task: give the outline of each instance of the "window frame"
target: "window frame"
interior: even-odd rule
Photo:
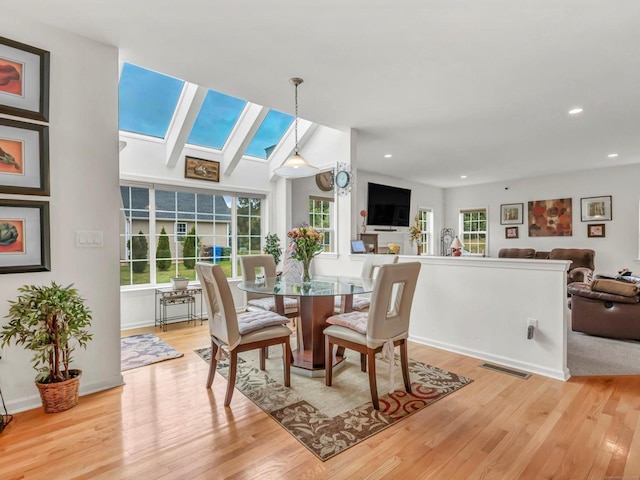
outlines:
[[[321,253],[326,253],[335,252],[336,248],[335,241],[336,235],[335,220],[336,222],[335,197],[325,197],[311,194],[309,195],[308,224],[324,234],[329,233],[329,241],[327,244],[323,238],[323,243],[325,250]],[[320,202],[328,204],[329,213],[313,213],[312,202]],[[312,219],[318,216],[322,217],[327,215],[329,219],[329,228],[317,227]]]
[[[422,254],[433,255],[435,246],[434,239],[434,209],[429,207],[418,207],[418,211],[417,213],[421,234],[420,244],[422,247]],[[422,218],[425,213],[427,218]]]
[[[489,248],[489,211],[488,207],[484,206],[483,207],[461,208],[459,211],[459,239],[464,243],[463,255],[478,256],[486,256]],[[474,213],[480,213],[480,212],[484,213],[485,230],[465,230],[465,214]],[[481,242],[465,242],[465,236],[466,235],[480,235],[484,234],[484,249],[480,249]],[[468,249],[472,245],[477,246],[477,252],[473,252]],[[479,219],[475,222],[480,222],[484,220]]]

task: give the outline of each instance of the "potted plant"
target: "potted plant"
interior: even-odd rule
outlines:
[[[280,246],[280,240],[277,234],[268,234],[265,238],[265,245],[263,249],[263,253],[267,254],[271,254],[273,256],[276,267],[279,263],[281,258],[282,253],[282,249]]]
[[[35,381],[39,390],[45,412],[54,413],[66,410],[76,405],[78,400],[78,389],[81,370],[70,369],[72,354],[77,346],[85,348],[92,335],[86,328],[90,326],[91,312],[84,304],[84,300],[71,285],[64,287],[52,282],[50,286],[25,285],[19,289],[20,294],[16,301],[9,301],[9,322],[0,332],[1,346],[6,346],[13,340],[16,345],[23,345],[34,352],[32,363],[38,374]]]

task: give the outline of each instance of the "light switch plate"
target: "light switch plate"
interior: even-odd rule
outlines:
[[[103,231],[75,231],[75,242],[77,247],[82,248],[103,248]]]

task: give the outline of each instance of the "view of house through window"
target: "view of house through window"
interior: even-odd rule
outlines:
[[[315,228],[323,233],[323,243],[324,251],[328,252],[333,250],[332,221],[333,199],[329,198],[317,197],[309,197],[309,225]]]
[[[478,254],[486,254],[488,235],[487,230],[486,209],[463,210],[460,212],[461,226],[461,239],[464,245],[464,251],[469,253]]]
[[[171,277],[181,276],[196,280],[195,263],[199,261],[220,264],[228,277],[240,275],[237,259],[237,255],[261,252],[262,212],[262,198],[236,197],[229,195],[216,195],[148,188],[121,186],[122,205],[121,212],[121,250],[120,271],[121,285],[158,284],[169,283]]]
[[[419,208],[418,215],[418,219],[421,236],[420,243],[422,252],[429,255],[433,254],[433,213],[431,209]]]

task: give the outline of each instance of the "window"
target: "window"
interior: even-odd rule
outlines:
[[[243,100],[230,96],[221,93],[213,90],[209,90],[201,107],[190,134],[187,140],[187,143],[221,150],[226,142],[230,134],[245,106],[247,102]]]
[[[168,284],[171,277],[182,276],[195,280],[195,263],[199,261],[220,264],[228,277],[236,277],[239,273],[237,255],[243,253],[257,253],[261,252],[262,228],[262,197],[237,197],[231,194],[214,195],[195,192],[174,191],[168,188],[148,188],[121,186],[122,199],[121,218],[121,285],[154,284]]]
[[[488,237],[487,230],[487,218],[486,209],[463,210],[460,212],[462,241],[464,245],[464,251],[469,253],[485,255]]]
[[[323,233],[323,242],[322,242],[325,252],[334,251],[332,242],[333,238],[331,226],[332,224],[333,199],[318,197],[310,197],[309,202],[309,225],[315,228]]]
[[[260,158],[267,159],[269,154],[282,138],[284,134],[293,122],[294,117],[274,110],[270,110],[263,121],[244,153],[246,155]]]
[[[165,137],[184,86],[184,81],[130,64],[124,63],[119,84],[119,129],[139,134],[161,138]]]
[[[420,241],[422,252],[430,255],[434,253],[433,230],[433,213],[431,209],[419,208],[418,213],[418,218],[419,226],[422,235]]]

